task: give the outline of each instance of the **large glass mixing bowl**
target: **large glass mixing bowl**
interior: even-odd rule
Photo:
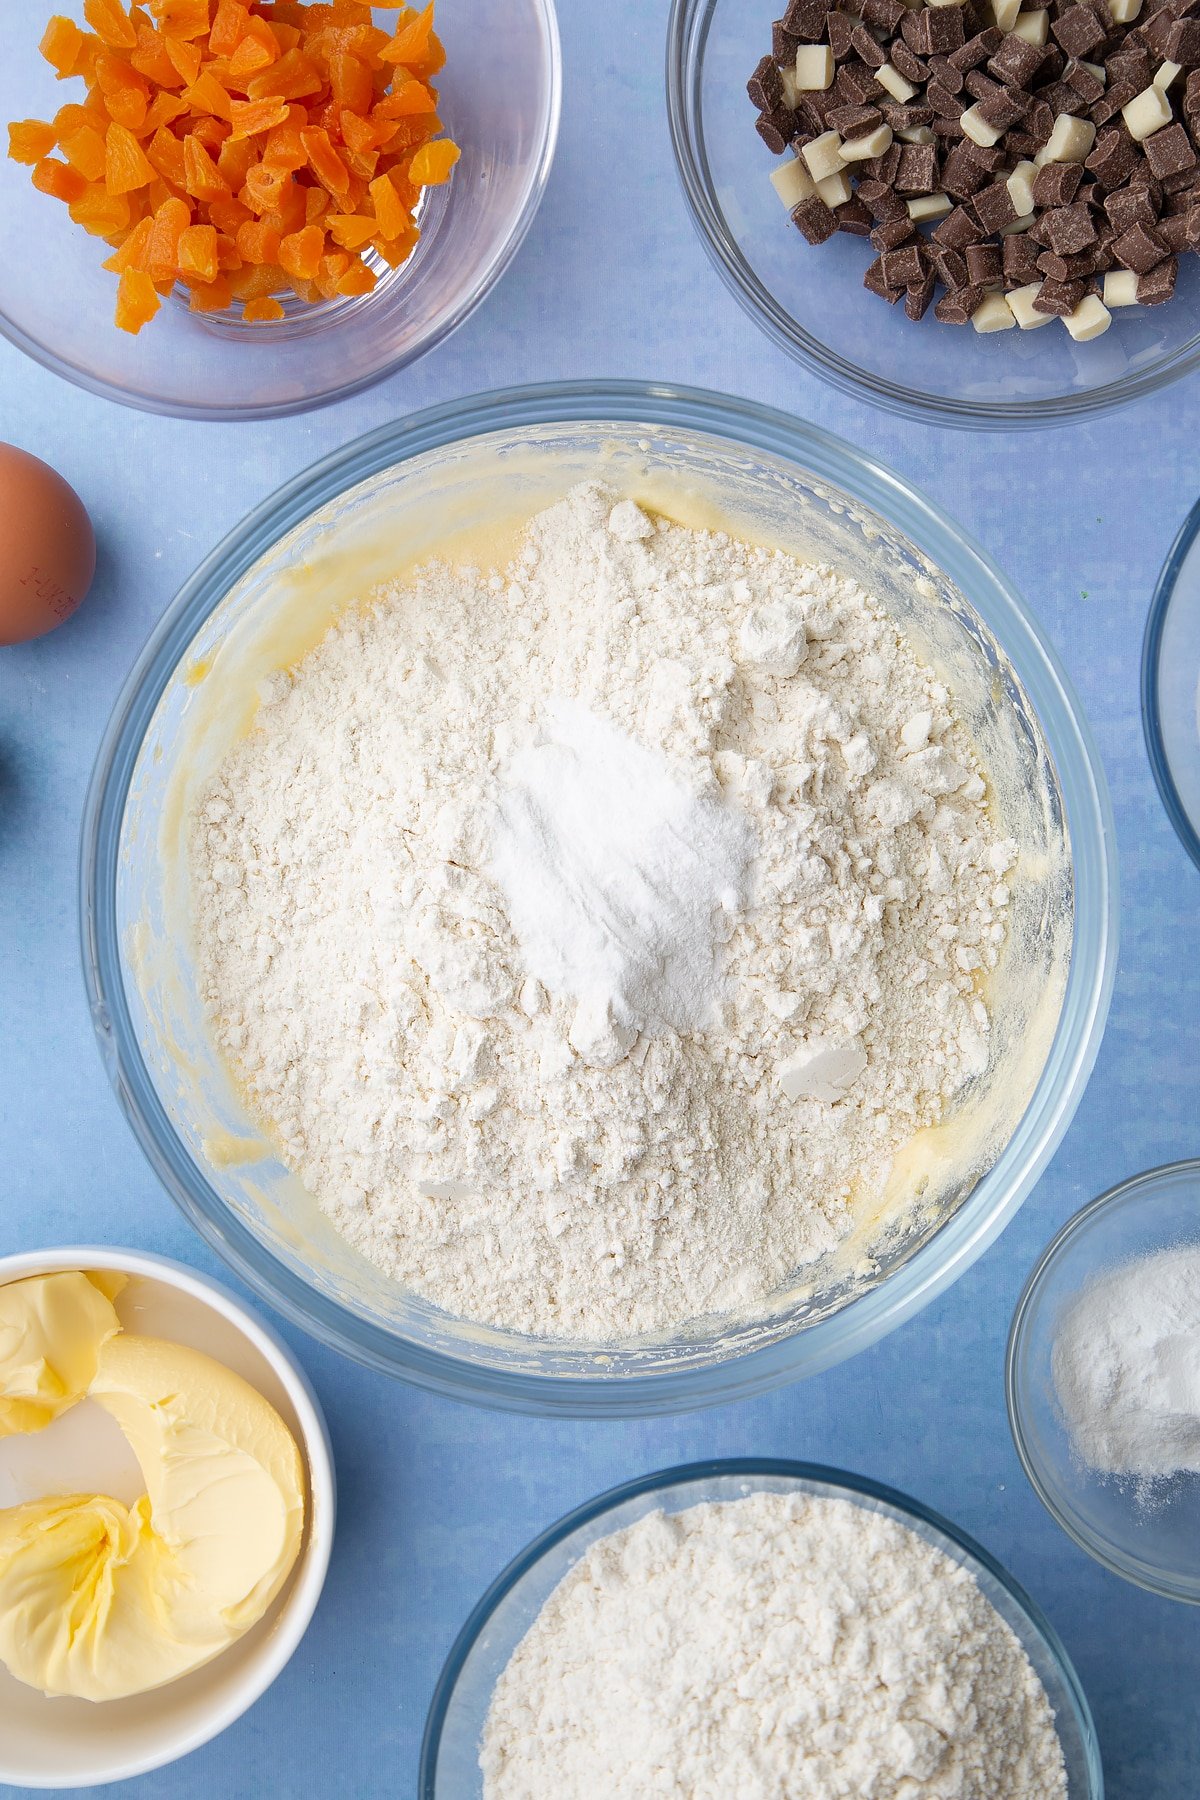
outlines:
[[[323,1339],[370,1365],[463,1398],[538,1412],[603,1415],[676,1410],[730,1399],[825,1367],[875,1341],[937,1295],[991,1243],[1029,1192],[1069,1123],[1098,1049],[1116,958],[1114,835],[1100,765],[1063,675],[1039,628],[990,560],[929,502],[865,454],[772,410],[707,393],[642,384],[602,382],[525,388],[451,403],[361,438],[286,485],[217,547],[168,608],[125,687],[102,745],[85,812],[81,915],[87,980],[99,1041],[122,1105],[162,1181],[201,1233],[260,1294]],[[318,629],[303,600],[344,590],[351,549],[358,589],[445,544],[450,526],[523,516],[587,475],[654,499],[680,516],[721,517],[740,533],[840,566],[879,598],[950,686],[992,775],[999,825],[1022,846],[1007,943],[992,982],[991,1060],[944,1126],[925,1134],[918,1155],[898,1159],[895,1203],[753,1314],[702,1318],[669,1337],[603,1344],[541,1340],[457,1321],[399,1287],[349,1247],[262,1140],[206,1030],[188,939],[185,841],[188,798],[252,714],[254,687]]]

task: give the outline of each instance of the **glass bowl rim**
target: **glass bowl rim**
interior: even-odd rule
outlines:
[[[453,1396],[520,1411],[571,1416],[675,1413],[730,1400],[824,1368],[877,1340],[946,1288],[991,1243],[1027,1196],[1069,1123],[1097,1053],[1115,976],[1117,925],[1115,837],[1102,764],[1057,655],[1026,607],[985,552],[918,490],[873,458],[821,429],[750,401],[696,389],[635,381],[595,380],[526,386],[455,400],[383,425],[325,456],[264,499],[211,551],[167,606],[119,694],[98,752],[83,812],[79,904],[85,983],[101,1052],[120,1103],[156,1174],[189,1221],[257,1295],[318,1339],[376,1369]],[[1074,939],[1062,1010],[1042,1076],[1004,1149],[943,1227],[890,1277],[830,1318],[746,1352],[683,1371],[581,1376],[507,1371],[459,1358],[388,1330],[319,1293],[284,1264],[225,1206],[173,1130],[145,1068],[130,1020],[113,909],[124,803],[140,746],[156,705],[200,623],[256,558],[315,509],[368,476],[447,444],[493,433],[562,423],[640,424],[685,431],[783,460],[874,510],[919,547],[966,592],[1004,614],[1000,634],[1053,745],[1072,844],[1075,876]]]
[[[898,415],[954,429],[1009,430],[1061,427],[1077,419],[1096,417],[1149,395],[1200,368],[1200,329],[1189,348],[1173,353],[1140,374],[1129,374],[1080,394],[1036,400],[963,401],[948,395],[937,395],[864,371],[803,328],[760,281],[736,243],[715,194],[699,121],[696,90],[716,0],[672,0],[666,42],[666,92],[668,125],[680,185],[696,231],[713,266],[743,310],[774,344],[840,391],[863,404],[873,404]],[[701,40],[695,58],[691,52],[697,36]]]
[[[0,336],[41,367],[78,388],[128,408],[151,415],[212,422],[250,422],[301,415],[339,402],[385,381],[441,345],[479,309],[511,266],[539,211],[554,163],[561,121],[563,93],[563,60],[555,0],[530,0],[541,13],[548,56],[548,88],[537,153],[531,160],[532,175],[528,192],[507,236],[487,265],[449,310],[434,320],[420,339],[370,373],[307,396],[248,405],[210,405],[201,400],[186,403],[173,401],[99,377],[81,363],[64,358],[37,339],[0,309]],[[335,317],[328,329],[338,329]]]
[[[1149,763],[1163,805],[1179,839],[1194,864],[1200,868],[1200,826],[1190,819],[1176,784],[1162,731],[1159,668],[1162,640],[1180,576],[1200,534],[1200,500],[1194,504],[1177,532],[1156,582],[1143,637],[1141,672],[1141,708],[1144,734]]]
[[[1079,1233],[1093,1223],[1099,1215],[1145,1192],[1152,1192],[1169,1179],[1190,1174],[1200,1180],[1200,1158],[1184,1158],[1137,1173],[1110,1187],[1072,1215],[1048,1243],[1027,1279],[1016,1306],[1010,1326],[1005,1357],[1005,1393],[1010,1432],[1025,1475],[1042,1505],[1067,1536],[1098,1564],[1121,1579],[1158,1596],[1200,1606],[1200,1576],[1194,1578],[1192,1589],[1186,1590],[1115,1552],[1108,1540],[1091,1531],[1077,1513],[1054,1498],[1041,1478],[1041,1463],[1033,1453],[1025,1428],[1025,1407],[1019,1369],[1032,1308],[1054,1266]]]
[[[1075,1720],[1088,1762],[1089,1794],[1079,1800],[1103,1800],[1104,1782],[1093,1716],[1079,1677],[1054,1627],[1016,1579],[972,1536],[937,1511],[889,1485],[833,1466],[784,1458],[736,1457],[699,1460],[644,1475],[614,1486],[566,1513],[527,1543],[486,1588],[469,1613],[444,1662],[431,1699],[422,1740],[418,1786],[419,1800],[435,1800],[435,1783],[442,1733],[457,1682],[469,1655],[497,1608],[545,1556],[582,1528],[635,1499],[670,1488],[698,1485],[721,1478],[782,1479],[818,1484],[842,1490],[843,1494],[878,1501],[905,1517],[932,1528],[964,1552],[968,1569],[973,1562],[987,1572],[1008,1594],[1049,1651],[1074,1707]]]

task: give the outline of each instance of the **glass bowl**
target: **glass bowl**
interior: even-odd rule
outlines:
[[[454,402],[390,425],[339,450],[268,499],[213,552],[167,609],[120,697],[99,754],[85,813],[81,919],[88,990],[102,1050],[125,1111],[164,1184],[199,1230],[256,1290],[317,1335],[373,1366],[463,1398],[544,1413],[621,1414],[674,1411],[730,1399],[825,1367],[876,1340],[938,1294],[992,1242],[1029,1191],[1067,1126],[1097,1051],[1110,994],[1116,950],[1113,833],[1101,768],[1054,655],[1022,603],[988,559],[925,499],[859,451],[767,408],[706,393],[635,383],[598,382],[517,389]],[[1013,928],[995,978],[991,1063],[942,1135],[928,1133],[920,1174],[899,1165],[903,1218],[874,1221],[754,1315],[699,1319],[675,1335],[599,1344],[539,1339],[457,1321],[397,1286],[350,1248],[260,1137],[209,1038],[191,969],[184,842],[189,793],[248,720],[256,685],[319,636],[353,555],[355,592],[396,571],[396,544],[415,560],[447,545],[455,527],[525,517],[576,480],[599,475],[676,510],[727,517],[737,530],[841,566],[876,592],[950,684],[993,772],[1001,821],[1025,846],[1027,877],[1013,884]]]
[[[916,324],[862,287],[872,253],[863,241],[840,233],[819,248],[810,248],[790,222],[768,179],[777,162],[758,137],[745,83],[762,56],[770,50],[772,17],[780,10],[767,0],[673,0],[668,32],[667,91],[670,128],[683,190],[706,250],[733,294],[771,338],[812,370],[861,401],[946,425],[991,429],[1063,424],[1076,416],[1104,411],[1156,390],[1200,365],[1200,260],[1182,257],[1177,298],[1165,307],[1122,309],[1102,338],[1077,345],[1059,324],[1033,333],[1016,330],[987,335],[939,324],[930,316]]]
[[[1130,1479],[1101,1475],[1089,1469],[1075,1453],[1054,1390],[1052,1351],[1062,1313],[1091,1282],[1122,1262],[1187,1243],[1200,1244],[1200,1160],[1180,1161],[1133,1177],[1098,1198],[1073,1217],[1047,1248],[1025,1287],[1014,1316],[1008,1344],[1006,1380],[1009,1417],[1016,1448],[1033,1487],[1053,1518],[1081,1548],[1112,1572],[1137,1585],[1170,1598],[1200,1603],[1200,1475],[1184,1474],[1157,1479],[1148,1491]]]
[[[1051,1702],[1067,1770],[1069,1800],[1103,1800],[1103,1779],[1095,1730],[1084,1693],[1062,1645],[1038,1609],[1000,1565],[956,1526],[895,1490],[833,1468],[781,1460],[731,1459],[681,1466],[621,1485],[578,1508],[535,1539],[501,1574],[476,1605],[453,1646],[434,1693],[423,1739],[419,1800],[479,1800],[482,1789],[477,1757],[495,1683],[554,1588],[595,1541],[627,1527],[654,1510],[676,1513],[704,1502],[731,1501],[755,1492],[811,1495],[848,1501],[903,1525],[967,1570],[1024,1648]]]
[[[1143,723],[1150,764],[1162,801],[1179,837],[1192,860],[1200,867],[1200,548],[1200,502],[1187,517],[1169,553],[1156,586],[1143,641],[1141,690]]]
[[[554,0],[474,0],[439,7],[437,23],[448,57],[437,79],[440,116],[463,153],[448,184],[428,191],[420,219],[422,237],[411,258],[398,270],[384,272],[371,295],[310,307],[295,306],[277,325],[251,326],[228,314],[203,318],[173,296],[136,338],[113,325],[117,278],[101,268],[109,248],[72,223],[63,205],[32,188],[29,168],[0,157],[0,205],[10,250],[0,261],[0,332],[38,363],[89,390],[149,412],[208,419],[257,418],[300,412],[344,397],[390,375],[438,344],[470,316],[505,271],[536,214],[553,159],[560,113],[561,59]],[[44,20],[26,5],[0,9],[0,121],[51,116],[59,106],[82,95],[82,82],[57,80],[37,51]]]

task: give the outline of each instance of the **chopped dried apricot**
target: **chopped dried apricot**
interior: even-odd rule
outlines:
[[[57,134],[53,125],[37,120],[24,120],[11,123],[8,127],[9,146],[8,154],[11,159],[23,164],[36,165],[53,150],[57,141]]]
[[[307,304],[370,293],[381,266],[400,267],[420,239],[414,215],[424,189],[447,180],[460,152],[443,134],[430,78],[444,58],[433,25],[433,6],[383,8],[399,13],[391,34],[375,25],[367,0],[80,0],[87,31],[64,15],[50,19],[40,48],[58,76],[81,76],[87,87],[84,103],[61,107],[52,122],[20,120],[9,127],[9,156],[30,166],[34,186],[66,203],[73,221],[114,247],[104,266],[119,275],[117,323],[135,333],[156,313],[161,297],[181,283],[195,311],[221,311],[236,303],[251,323],[280,318],[278,294],[291,292]]]

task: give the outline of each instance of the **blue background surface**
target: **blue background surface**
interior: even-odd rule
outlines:
[[[702,253],[675,184],[661,84],[666,0],[562,1],[567,102],[558,159],[539,218],[502,287],[448,346],[374,391],[312,416],[266,424],[219,426],[152,419],[78,392],[0,344],[0,434],[54,463],[86,499],[101,543],[97,585],[79,616],[47,640],[0,653],[0,1253],[77,1240],[135,1244],[222,1273],[157,1185],[120,1116],[93,1042],[76,951],[76,846],[83,791],[106,717],[137,650],[184,577],[242,513],[313,459],[377,424],[454,395],[525,380],[611,375],[697,382],[784,406],[869,448],[926,489],[994,554],[1040,615],[1067,664],[1099,741],[1116,808],[1122,869],[1122,947],[1115,1001],[1097,1069],[1067,1139],[1038,1189],[1001,1240],[949,1293],[878,1347],[832,1373],[760,1400],[673,1421],[594,1425],[534,1422],[434,1400],[353,1366],[288,1328],[331,1419],[340,1485],[341,1521],[328,1586],[310,1634],[276,1687],[224,1737],[175,1767],[108,1791],[145,1800],[413,1796],[421,1726],[440,1664],[475,1597],[535,1532],[603,1487],[676,1461],[721,1454],[772,1454],[830,1461],[902,1487],[973,1532],[1033,1592],[1063,1637],[1095,1710],[1111,1800],[1189,1800],[1200,1793],[1200,1612],[1144,1595],[1103,1572],[1059,1533],[1024,1482],[1006,1428],[1001,1361],[1009,1317],[1031,1264],[1057,1227],[1091,1196],[1134,1171],[1200,1150],[1193,1121],[1200,1042],[1200,881],[1162,814],[1145,759],[1138,710],[1139,640],[1157,569],[1196,492],[1196,383],[1097,423],[1036,435],[962,435],[908,425],[842,399],[773,350],[732,302]]]

